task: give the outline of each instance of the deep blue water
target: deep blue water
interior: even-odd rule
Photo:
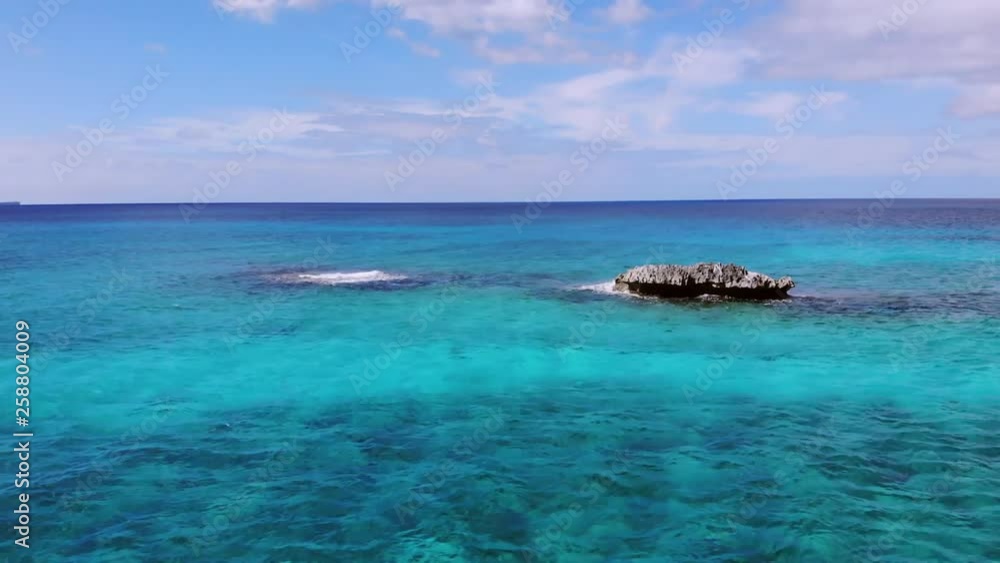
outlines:
[[[13,548],[15,454],[4,454],[5,554],[13,561],[659,562],[668,561],[998,561],[1000,552],[1000,200],[828,201],[558,203],[526,212],[525,204],[379,205],[345,204],[212,204],[186,220],[177,205],[0,207],[0,299],[8,343],[3,393],[14,397],[14,322],[31,323],[31,550]],[[795,299],[767,303],[647,301],[608,294],[607,281],[634,264],[732,261],[770,275],[796,278]]]

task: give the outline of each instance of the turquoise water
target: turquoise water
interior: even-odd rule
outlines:
[[[886,213],[862,201],[588,204],[552,205],[526,224],[511,218],[526,211],[521,205],[211,205],[185,222],[176,205],[0,208],[0,242],[7,258],[0,268],[0,294],[11,349],[18,319],[31,324],[31,550],[15,549],[9,525],[5,549],[12,561],[660,562],[665,561],[1000,561],[1000,262],[1000,201],[988,201],[895,201]],[[792,300],[772,303],[656,302],[609,295],[603,285],[629,266],[650,262],[688,263],[733,261],[771,275],[792,275],[798,283]],[[15,454],[6,454],[4,512],[14,510]],[[14,362],[4,359],[4,393],[13,396]]]

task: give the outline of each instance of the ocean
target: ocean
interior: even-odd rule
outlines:
[[[3,392],[15,396],[15,322],[30,324],[30,424],[19,428],[9,401],[9,432],[31,432],[30,489],[15,488],[16,454],[3,454],[6,554],[11,561],[528,562],[999,561],[1000,553],[1000,200],[777,201],[508,204],[269,204],[26,206],[0,208],[0,287],[8,345]],[[608,282],[635,264],[733,262],[769,275],[794,277],[793,299],[773,302],[659,301],[613,295]],[[30,550],[13,545],[17,494],[30,492]]]

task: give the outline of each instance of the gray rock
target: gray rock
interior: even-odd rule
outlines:
[[[734,264],[708,263],[699,263],[691,266],[675,265],[647,265],[633,268],[615,278],[614,290],[641,295],[668,298],[690,298],[705,295],[714,295],[739,299],[783,299],[788,297],[788,291],[796,286],[790,277],[783,277],[777,280],[763,274],[749,271],[744,267]]]

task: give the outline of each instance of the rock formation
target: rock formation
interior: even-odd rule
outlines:
[[[614,290],[640,295],[667,298],[690,298],[705,295],[714,295],[738,299],[758,300],[787,298],[789,290],[796,286],[791,278],[783,277],[777,280],[762,274],[749,271],[744,267],[734,264],[708,263],[699,263],[691,266],[675,265],[647,265],[633,268],[615,278]]]

